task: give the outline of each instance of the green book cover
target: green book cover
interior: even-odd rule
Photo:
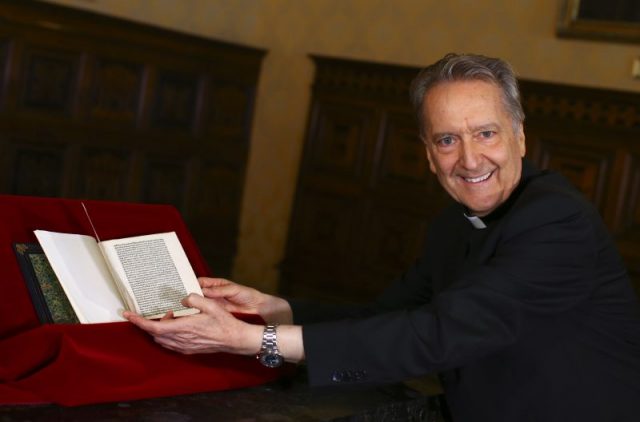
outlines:
[[[79,321],[65,293],[39,244],[35,243],[15,243],[14,247],[19,264],[35,310],[41,323],[78,323]]]

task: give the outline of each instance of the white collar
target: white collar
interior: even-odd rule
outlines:
[[[465,218],[467,218],[474,228],[479,229],[483,229],[487,228],[486,224],[482,221],[480,217],[472,215],[468,215],[464,213]]]

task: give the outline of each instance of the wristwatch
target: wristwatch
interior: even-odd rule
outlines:
[[[277,324],[269,324],[264,327],[262,343],[260,351],[256,356],[260,363],[269,368],[275,368],[279,367],[283,364],[284,360],[277,347],[277,337],[276,330]]]

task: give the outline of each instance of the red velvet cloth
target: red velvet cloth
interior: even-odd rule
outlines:
[[[41,325],[35,313],[12,246],[16,242],[35,243],[34,229],[94,235],[79,200],[27,197],[0,195],[0,264],[2,271],[0,278],[0,404],[53,403],[72,405],[128,400],[254,386],[274,379],[282,373],[262,367],[255,358],[225,354],[182,355],[159,347],[148,335],[127,322],[99,324],[53,324]],[[197,275],[208,275],[209,271],[179,213],[172,206],[85,200],[85,204],[101,240],[175,230]],[[246,316],[249,322],[262,323],[257,316]]]

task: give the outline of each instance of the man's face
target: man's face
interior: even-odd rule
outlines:
[[[427,156],[431,170],[438,178],[440,183],[455,200],[465,205],[474,215],[484,216],[490,213],[507,199],[519,181],[521,173],[521,158],[525,153],[525,139],[521,123],[515,130],[510,116],[503,105],[500,88],[494,84],[482,81],[458,81],[441,83],[427,92],[424,103],[426,130],[424,136]]]

